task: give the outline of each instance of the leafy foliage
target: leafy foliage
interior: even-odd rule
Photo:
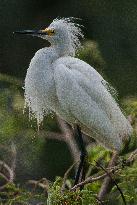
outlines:
[[[81,49],[78,53],[78,58],[79,58],[86,62],[92,66],[101,73],[105,67],[105,62],[102,56],[97,43],[94,41],[93,41],[87,40],[89,41],[85,41],[82,48]]]
[[[47,205],[70,205],[74,204],[75,205],[90,205],[97,204],[96,201],[94,194],[90,189],[86,188],[84,190],[80,191],[81,190],[73,191],[65,190],[62,194],[61,190],[62,184],[62,180],[61,178],[57,178],[53,185],[51,187],[48,194]]]
[[[127,115],[131,115],[134,119],[134,121],[136,117],[137,119],[137,98],[135,97],[131,97],[133,96],[129,97],[128,97],[122,100],[124,101],[122,101],[123,107],[124,109],[127,114]]]
[[[0,192],[0,205],[5,205],[3,204],[10,205],[29,205],[34,203],[39,202],[44,205],[46,202],[46,197],[44,193],[39,194],[34,192],[27,191],[27,190],[20,187],[15,186],[15,184],[9,183],[5,186],[5,187],[3,191]]]

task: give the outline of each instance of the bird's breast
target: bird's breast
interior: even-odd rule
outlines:
[[[30,64],[30,66],[28,69],[27,74],[25,80],[25,92],[27,96],[27,98],[31,99],[31,104],[37,104],[41,104],[43,110],[46,106],[47,107],[52,110],[54,110],[57,103],[57,99],[55,86],[53,69],[52,68],[52,64],[50,64],[42,65],[42,69],[40,66],[41,65],[37,66],[33,64]],[[37,105],[35,105],[36,108]]]

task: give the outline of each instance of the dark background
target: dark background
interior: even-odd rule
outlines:
[[[94,40],[98,43],[101,53],[106,63],[105,73],[113,84],[118,90],[121,96],[136,94],[137,90],[137,11],[137,1],[133,0],[132,1],[116,0],[76,0],[65,1],[61,0],[56,1],[50,0],[38,0],[40,1],[32,0],[3,0],[5,1],[0,0],[0,26],[1,30],[0,35],[0,72],[15,76],[24,79],[27,68],[31,58],[38,49],[47,45],[47,42],[37,38],[13,36],[12,32],[21,29],[34,29],[48,26],[53,19],[57,17],[68,17],[73,16],[82,18],[82,23],[85,27],[84,31],[85,33],[85,37],[89,39]]]

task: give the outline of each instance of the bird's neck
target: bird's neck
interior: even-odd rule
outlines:
[[[68,43],[63,44],[65,43],[61,44],[54,45],[54,49],[55,49],[59,56],[73,56],[71,45]]]

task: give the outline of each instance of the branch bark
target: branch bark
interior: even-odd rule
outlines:
[[[62,131],[65,139],[65,141],[67,144],[69,148],[71,153],[72,153],[72,156],[74,160],[75,163],[76,161],[75,168],[77,168],[77,161],[79,161],[79,158],[80,154],[79,149],[74,138],[74,135],[72,130],[65,121],[61,119],[58,117],[57,116],[57,120]]]
[[[107,194],[108,193],[109,193],[113,186],[113,182],[111,178],[108,176],[106,176],[102,185],[100,191],[98,195],[98,197],[100,200],[104,200],[104,199]],[[118,158],[118,153],[113,153],[112,158],[109,163],[108,168],[115,166]]]
[[[102,179],[106,178],[106,175],[107,177],[109,172],[109,174],[113,173],[113,174],[122,169],[124,167],[120,165],[114,166],[113,167],[113,157],[111,161],[112,165],[112,167],[109,167],[106,169],[107,171],[108,172],[101,175],[95,176],[97,177],[92,177],[92,176],[87,178],[83,181],[72,187],[70,190],[73,191],[82,186],[87,184],[92,183],[98,180],[102,180]],[[133,163],[137,156],[137,149],[135,150],[130,154],[128,158],[125,162],[125,164],[124,162],[125,166],[129,166]],[[118,156],[116,157],[115,155],[113,156],[115,160]]]

